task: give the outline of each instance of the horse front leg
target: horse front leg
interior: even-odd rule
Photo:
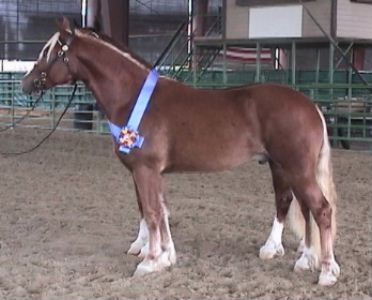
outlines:
[[[140,201],[143,212],[143,220],[144,220],[148,230],[148,246],[143,247],[141,251],[141,257],[143,257],[143,261],[138,265],[134,275],[139,276],[149,273],[162,270],[170,266],[175,263],[176,257],[173,243],[170,232],[168,220],[168,212],[164,201],[162,187],[162,177],[158,171],[145,167],[138,167],[133,171],[133,175],[138,192],[138,197]]]
[[[146,222],[144,218],[142,206],[140,196],[136,182],[134,178],[133,177],[135,186],[137,201],[141,219],[140,222],[139,230],[138,235],[136,239],[131,245],[127,253],[127,254],[136,255],[134,256],[144,257],[148,251],[148,228]]]
[[[141,214],[141,218],[140,222],[138,235],[136,239],[131,245],[127,253],[128,254],[137,256],[142,257],[144,257],[146,252],[148,251],[148,230],[146,222],[142,215]]]

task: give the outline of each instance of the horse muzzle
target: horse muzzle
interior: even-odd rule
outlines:
[[[33,92],[37,92],[45,89],[46,87],[47,74],[44,72],[43,71],[40,75],[40,77],[32,80],[31,78],[25,77],[23,78],[21,84],[23,93],[30,94]]]
[[[40,77],[36,79],[33,80],[33,85],[35,90],[38,91],[45,89],[46,84],[47,76],[46,72],[41,72]]]
[[[21,84],[22,92],[26,94],[31,94],[34,90],[34,82],[32,81],[27,78],[23,78],[21,82]]]

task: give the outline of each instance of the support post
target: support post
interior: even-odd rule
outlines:
[[[317,87],[316,87],[315,92],[315,96],[318,100],[319,95],[318,84],[319,86],[320,72],[320,49],[318,48],[316,48],[316,65],[315,82]]]
[[[226,87],[227,81],[227,66],[226,55],[227,51],[226,38],[226,0],[223,0],[222,3],[222,31],[223,49],[223,83]]]
[[[256,71],[255,82],[257,83],[261,81],[261,46],[260,42],[257,42],[256,45]]]
[[[291,56],[291,78],[292,86],[295,87],[296,83],[296,43],[293,39],[292,43]]]
[[[352,80],[353,70],[349,65],[348,72],[348,101],[350,101],[352,100]],[[350,138],[351,136],[351,101],[350,104],[348,105],[349,109],[349,112],[347,118],[347,137]],[[350,52],[350,62],[353,63],[354,52],[354,48],[352,48]]]
[[[51,94],[52,103],[51,106],[52,104],[51,110],[52,108],[52,113],[51,128],[54,128],[56,124],[56,100],[55,89],[52,89]]]
[[[192,38],[204,36],[206,29],[206,16],[208,12],[208,0],[192,0]],[[193,40],[192,62],[193,74],[193,84],[195,88],[198,76],[197,72],[199,69],[199,57],[203,55],[202,50],[196,47]]]
[[[329,84],[332,85],[334,84],[334,57],[335,51],[334,47],[332,43],[330,43],[329,54]],[[333,88],[331,88],[330,91],[331,100],[333,100]]]
[[[226,58],[227,48],[226,41],[227,40],[223,39],[223,83],[226,87],[227,81],[227,63]]]
[[[12,128],[15,128],[15,84],[14,80],[12,80],[11,87],[11,119]],[[10,75],[9,78],[11,78],[11,75],[9,74]]]
[[[108,35],[118,42],[128,46],[129,28],[129,0],[123,0],[119,1],[115,0],[89,0],[87,3],[87,25],[95,28],[96,29],[101,30]]]
[[[330,100],[330,104],[333,104],[334,100],[334,92],[332,87],[334,83],[334,60],[335,48],[334,46],[331,42],[329,45],[329,83],[331,87],[330,86],[329,94]],[[337,114],[334,117],[334,124],[332,129],[333,135],[337,139],[332,141],[332,145],[334,146],[338,144],[338,139],[337,141],[338,133],[338,127],[337,123],[338,123],[337,111],[337,107],[336,106],[333,112]]]

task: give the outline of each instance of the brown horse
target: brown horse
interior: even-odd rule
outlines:
[[[140,132],[145,138],[142,148],[135,148],[128,155],[119,151],[119,146],[114,139],[115,152],[123,164],[132,172],[141,218],[139,236],[132,244],[128,252],[144,259],[137,267],[135,276],[164,269],[175,263],[176,256],[168,221],[168,213],[163,194],[163,174],[169,172],[192,171],[216,171],[225,170],[239,165],[256,155],[269,162],[272,173],[277,212],[270,236],[260,251],[260,257],[264,259],[284,254],[281,239],[283,225],[290,207],[293,212],[295,228],[303,238],[300,257],[295,264],[295,271],[320,268],[319,285],[331,285],[336,282],[340,269],[334,257],[333,246],[336,225],[334,216],[336,195],[332,177],[330,150],[324,118],[314,104],[302,94],[287,87],[271,84],[266,84],[218,90],[196,89],[165,77],[161,76],[158,81],[149,106],[140,124]],[[27,94],[39,89],[48,89],[54,86],[81,80],[90,88],[100,106],[110,121],[121,126],[128,117],[143,83],[150,71],[148,65],[139,60],[129,51],[122,51],[114,44],[88,30],[71,29],[68,19],[64,19],[59,25],[59,30],[44,47],[35,66],[22,80],[23,89]]]

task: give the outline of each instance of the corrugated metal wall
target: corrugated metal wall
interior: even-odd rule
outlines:
[[[372,39],[372,4],[353,3],[349,0],[337,0],[337,37],[347,38],[351,38]]]

